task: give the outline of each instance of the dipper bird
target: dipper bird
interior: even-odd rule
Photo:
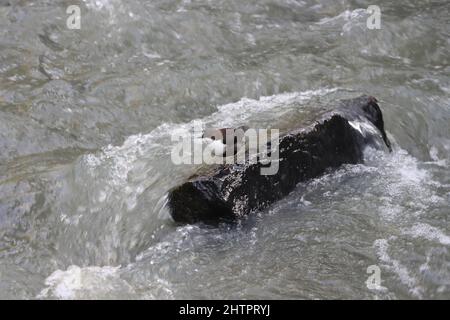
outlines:
[[[239,151],[238,148],[242,142],[245,133],[249,128],[246,126],[240,126],[235,128],[221,128],[217,129],[213,128],[208,128],[204,130],[202,137],[208,139],[212,140],[210,145],[213,149],[216,156],[231,156],[226,154],[227,149],[233,152],[233,157]],[[226,138],[233,138],[230,140]]]

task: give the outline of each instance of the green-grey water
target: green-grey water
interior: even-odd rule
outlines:
[[[211,298],[326,299],[336,298],[389,299],[450,299],[450,167],[450,30],[448,1],[394,1],[258,0],[242,1],[174,0],[154,1],[132,0],[5,0],[0,3],[0,298],[27,298],[88,299],[92,298],[159,299]],[[174,165],[170,160],[172,133],[188,129],[197,122],[214,126],[251,125],[262,128],[277,124],[293,127],[301,112],[342,98],[355,97],[363,93],[375,95],[383,111],[387,131],[395,149],[391,154],[367,148],[364,164],[346,166],[297,187],[289,196],[237,225],[213,228],[200,225],[176,226],[165,207],[168,190],[188,178],[196,168]],[[78,5],[81,10],[81,28],[76,30],[66,27],[68,5]],[[381,10],[381,29],[367,29],[368,5],[378,5]],[[366,285],[368,266],[380,267],[381,286],[374,288]]]

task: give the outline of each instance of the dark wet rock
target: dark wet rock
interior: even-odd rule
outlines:
[[[334,108],[323,111],[308,120],[309,124],[302,124],[296,129],[288,132],[279,138],[279,153],[278,172],[273,175],[261,175],[261,168],[269,166],[259,162],[219,166],[211,173],[195,177],[170,191],[168,203],[172,217],[176,222],[185,223],[202,222],[212,224],[239,219],[256,210],[262,209],[285,196],[293,190],[299,182],[305,181],[319,176],[329,169],[336,168],[344,164],[354,164],[363,162],[363,150],[367,145],[390,149],[390,144],[385,132],[382,114],[375,98],[368,96],[363,96],[353,99],[340,101]]]

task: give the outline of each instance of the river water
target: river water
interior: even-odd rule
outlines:
[[[450,298],[450,63],[449,1],[251,0],[247,1],[169,0],[147,1],[131,0],[1,0],[0,13],[0,298],[115,299],[239,298],[326,299],[336,298],[389,299]],[[176,166],[170,161],[171,135],[199,123],[217,126],[251,125],[268,128],[273,122],[294,125],[300,111],[364,93],[376,96],[383,111],[386,127],[394,149],[391,154],[367,148],[363,165],[347,165],[307,183],[300,184],[289,196],[234,226],[175,225],[166,209],[167,191],[185,180],[196,170],[191,166]],[[80,30],[68,29],[66,7],[75,4],[81,11]],[[368,29],[368,6],[374,4],[381,8],[381,29]],[[380,286],[367,286],[368,270],[379,270]]]

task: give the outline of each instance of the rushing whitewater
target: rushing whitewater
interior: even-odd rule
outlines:
[[[67,0],[49,1],[0,1],[0,298],[56,299],[250,298],[387,298],[450,298],[450,208],[450,102],[448,1],[379,1],[382,29],[368,30],[366,23],[368,2],[309,0],[191,1],[81,0],[81,30],[70,30],[65,25]],[[197,122],[207,127],[291,128],[309,111],[339,99],[354,98],[363,93],[374,95],[379,100],[393,152],[389,154],[369,148],[364,151],[364,164],[347,165],[298,186],[283,199],[234,226],[213,228],[200,224],[177,226],[167,210],[167,192],[203,168],[199,165],[175,166],[171,161],[172,135],[192,130]],[[375,288],[367,285],[371,265],[380,269],[381,284]]]

